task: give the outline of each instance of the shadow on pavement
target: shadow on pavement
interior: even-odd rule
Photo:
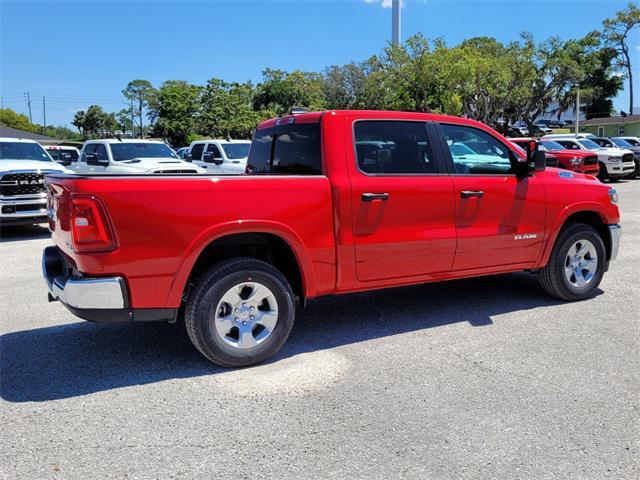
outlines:
[[[148,384],[169,379],[213,375],[225,370],[208,362],[192,346],[182,324],[97,324],[81,322],[5,334],[0,339],[0,396],[9,402],[43,401],[67,398],[139,384]],[[492,325],[491,316],[562,303],[545,295],[540,289],[535,276],[522,273],[400,288],[374,292],[323,298],[313,301],[307,309],[299,311],[291,337],[272,362],[305,352],[315,351],[464,321],[478,327]]]
[[[51,235],[46,224],[39,224],[37,225],[8,225],[0,227],[0,242],[11,242],[28,240],[49,238]]]

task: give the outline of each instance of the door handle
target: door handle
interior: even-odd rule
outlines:
[[[361,200],[366,202],[370,202],[376,200],[380,200],[385,201],[389,199],[389,193],[363,193],[361,196]]]
[[[483,191],[474,191],[464,190],[460,192],[461,198],[465,199],[474,197],[481,198],[483,197],[484,193]]]

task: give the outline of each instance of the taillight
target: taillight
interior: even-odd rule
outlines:
[[[75,252],[102,252],[116,249],[116,240],[104,207],[99,199],[90,195],[73,195],[71,199],[71,226],[73,242],[73,248]]]

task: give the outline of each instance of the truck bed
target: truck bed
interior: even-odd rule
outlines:
[[[47,186],[50,191],[49,220],[54,243],[81,274],[95,277],[118,274],[127,279],[132,308],[177,308],[180,304],[184,285],[199,255],[208,244],[232,230],[234,234],[253,231],[270,232],[283,238],[289,243],[307,272],[305,289],[311,297],[335,288],[336,269],[331,187],[326,176],[228,176],[188,175],[170,176],[148,175],[123,176],[117,175],[82,176],[59,175],[47,177]],[[117,250],[105,253],[75,253],[71,247],[68,207],[70,193],[95,195],[103,202],[117,237]]]

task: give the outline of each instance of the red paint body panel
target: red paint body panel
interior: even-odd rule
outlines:
[[[334,111],[296,115],[295,123],[321,122],[323,176],[210,176],[48,177],[50,207],[56,211],[53,240],[81,273],[91,276],[121,276],[126,279],[132,308],[178,308],[186,283],[199,254],[214,240],[228,234],[256,232],[277,235],[292,248],[301,271],[305,297],[366,290],[541,267],[546,263],[558,232],[569,215],[581,211],[595,211],[607,225],[619,222],[618,208],[609,202],[607,187],[590,176],[573,173],[570,179],[552,168],[521,179],[513,175],[459,175],[371,176],[358,171],[353,144],[353,121],[364,119],[390,119],[456,123],[478,127],[508,145],[507,140],[485,125],[462,118],[416,113],[365,111]],[[72,248],[69,220],[70,194],[90,194],[102,200],[116,234],[117,250],[104,253],[76,253]],[[361,194],[389,192],[389,201],[361,202]],[[484,197],[461,199],[460,190],[483,190]],[[276,119],[263,122],[259,128],[274,126]]]

